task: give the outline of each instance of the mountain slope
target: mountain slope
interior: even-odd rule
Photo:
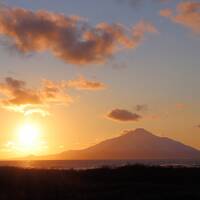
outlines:
[[[164,137],[160,137],[156,136],[149,132],[143,129],[137,129],[134,131],[130,131],[126,134],[112,139],[106,140],[98,144],[88,148],[81,150],[76,150],[68,151],[55,155],[51,155],[41,159],[62,159],[60,160],[67,159],[81,159],[79,160],[86,159],[191,159],[200,158],[200,151],[189,146],[183,144],[174,140]]]

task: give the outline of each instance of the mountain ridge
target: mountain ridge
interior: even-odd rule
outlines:
[[[126,131],[126,133],[120,136],[108,139],[90,147],[80,150],[71,150],[62,152],[58,154],[52,155],[35,157],[34,159],[49,160],[94,160],[105,160],[110,159],[108,160],[139,159],[196,159],[200,159],[200,151],[194,148],[175,140],[171,139],[167,137],[161,137],[157,136],[146,130],[142,128],[138,128],[138,129]]]

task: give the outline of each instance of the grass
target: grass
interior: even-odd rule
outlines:
[[[139,200],[145,200],[186,199],[191,200],[196,199],[200,200],[200,168],[188,168],[180,167],[176,168],[172,167],[151,167],[139,165],[135,165],[133,166],[128,166],[116,168],[113,169],[105,167],[97,169],[81,170],[68,170],[24,169],[12,167],[0,167],[0,200],[68,200],[66,199],[75,200],[116,200],[130,200],[134,199]]]

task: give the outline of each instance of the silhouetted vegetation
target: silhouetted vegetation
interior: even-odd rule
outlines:
[[[104,167],[99,169],[77,170],[68,170],[26,169],[10,167],[0,167],[0,200],[68,200],[66,199],[75,200],[93,200],[91,199],[100,200],[113,200],[117,199],[124,200],[128,199],[130,200],[135,199],[139,200],[148,199],[148,200],[179,199],[200,199],[200,168],[168,167],[150,167],[138,165],[128,166],[111,169],[111,168]]]

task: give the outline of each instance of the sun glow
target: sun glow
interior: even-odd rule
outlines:
[[[26,123],[21,126],[18,131],[18,140],[20,148],[20,149],[26,153],[28,153],[36,151],[39,147],[41,133],[41,129],[40,128],[37,124],[32,123],[28,122],[30,123]]]

